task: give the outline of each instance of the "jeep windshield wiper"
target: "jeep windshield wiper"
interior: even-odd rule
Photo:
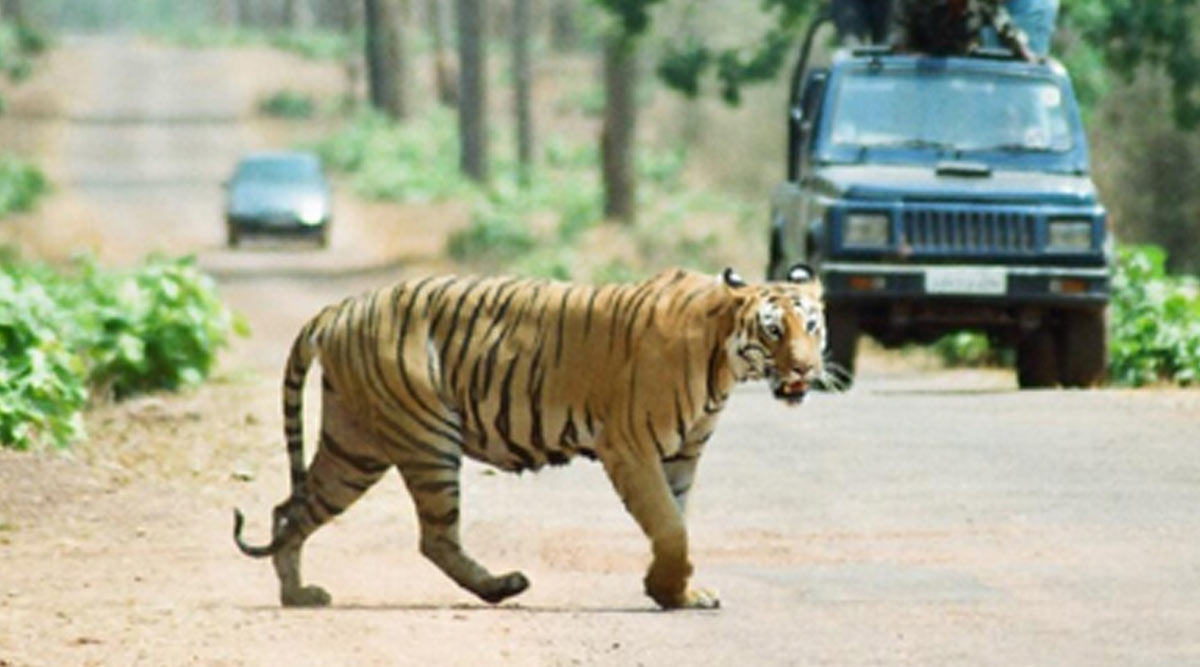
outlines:
[[[948,151],[956,151],[960,149],[954,144],[924,139],[916,138],[909,138],[885,142],[866,144],[862,145],[864,149],[893,148],[932,149]]]
[[[1058,152],[1049,146],[1034,145],[1019,143],[1003,143],[989,146],[967,147],[959,149],[965,152],[971,153],[982,152],[1034,153],[1047,153]]]

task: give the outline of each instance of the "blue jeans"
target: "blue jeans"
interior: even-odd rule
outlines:
[[[1006,0],[1005,6],[1014,23],[1028,36],[1030,50],[1036,55],[1044,57],[1048,54],[1059,8],[1060,0]],[[984,43],[990,46],[999,46],[995,31],[988,28],[984,34]]]

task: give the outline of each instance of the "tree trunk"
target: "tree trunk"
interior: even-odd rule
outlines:
[[[237,26],[237,8],[234,0],[219,0],[214,3],[213,12],[213,18],[216,25],[221,28],[232,28]]]
[[[459,95],[460,168],[469,177],[478,182],[486,182],[488,178],[488,147],[486,121],[486,59],[485,54],[486,25],[483,0],[457,0],[460,73]]]
[[[576,0],[550,0],[554,3],[551,8],[550,25],[550,44],[555,51],[562,52],[573,50],[578,47],[579,33],[576,16]]]
[[[313,27],[315,20],[313,8],[310,4],[309,0],[285,0],[284,9],[284,20],[287,27],[293,30],[307,30]]]
[[[344,65],[346,86],[343,104],[347,110],[356,109],[359,103],[365,51],[360,53],[355,49],[347,49]],[[347,40],[353,42],[358,31],[363,23],[363,5],[357,2],[348,2],[341,4],[339,0],[339,17],[342,22],[341,26]]]
[[[408,109],[404,33],[404,0],[365,0],[366,56],[370,97],[373,107],[396,119],[407,117]]]
[[[601,152],[604,187],[604,210],[606,217],[628,223],[634,222],[636,215],[636,182],[634,166],[634,142],[636,130],[637,111],[635,95],[638,75],[636,38],[622,33],[617,29],[606,38],[604,49],[604,84],[606,97],[601,138]]]
[[[0,3],[0,18],[13,24],[23,26],[27,24],[27,17],[24,11],[22,0],[2,0]]]
[[[236,0],[235,8],[236,10],[235,25],[240,28],[244,28],[249,27],[255,24],[255,19],[251,0]]]
[[[528,184],[533,161],[533,128],[531,96],[532,92],[532,72],[530,58],[530,37],[531,29],[530,0],[515,0],[512,19],[513,33],[513,54],[514,100],[519,178],[522,184]]]
[[[449,107],[455,107],[458,102],[458,78],[452,57],[447,51],[446,46],[447,39],[442,0],[428,0],[426,16],[428,25],[428,30],[432,40],[434,75],[435,86],[439,103]]]

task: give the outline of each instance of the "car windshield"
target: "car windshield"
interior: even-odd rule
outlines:
[[[266,157],[248,158],[240,163],[235,179],[239,181],[270,182],[314,182],[320,179],[320,169],[316,160],[304,157],[277,156],[279,157]]]
[[[934,71],[908,70],[864,69],[847,73],[838,86],[831,122],[831,140],[836,145],[863,149],[880,148],[930,149],[942,151],[1067,152],[1073,145],[1070,119],[1061,88],[1053,79],[975,71],[950,72],[944,69]]]

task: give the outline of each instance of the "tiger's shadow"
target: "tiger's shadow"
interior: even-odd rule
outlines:
[[[337,604],[326,607],[292,608],[281,607],[277,605],[250,605],[241,607],[247,612],[308,611],[319,611],[327,613],[343,612],[447,612],[455,614],[504,613],[529,614],[552,614],[556,615],[569,614],[592,615],[623,614],[657,614],[663,611],[653,606],[633,606],[627,607],[605,606],[597,607],[554,605],[532,605],[510,604],[492,605],[467,603],[450,605],[427,603],[358,603]]]

